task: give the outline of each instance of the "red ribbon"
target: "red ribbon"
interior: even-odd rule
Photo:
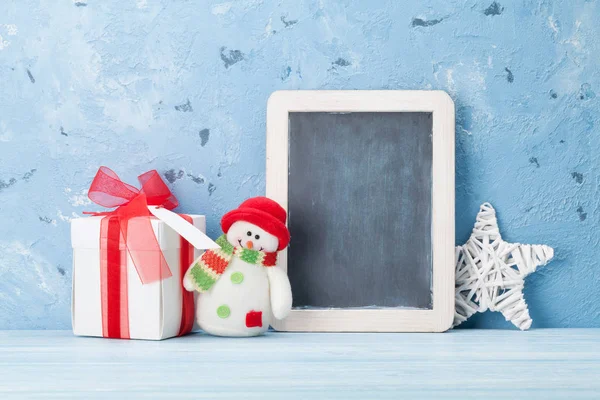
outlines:
[[[147,205],[160,206],[170,210],[178,206],[178,202],[155,169],[138,176],[141,186],[140,190],[120,180],[116,173],[106,167],[100,167],[88,191],[88,197],[95,203],[108,208],[118,207],[112,211],[87,214],[104,216],[101,222],[101,232],[100,237],[103,331],[103,336],[113,338],[129,338],[127,271],[127,253],[130,257],[143,285],[169,278],[172,274],[155,235],[150,220],[151,215]],[[194,303],[193,294],[183,289],[182,281],[187,268],[193,260],[194,249],[185,239],[181,238],[180,255],[180,268],[182,299],[182,315],[179,336],[191,331],[193,325]],[[191,223],[191,216],[180,215]]]
[[[194,248],[188,241],[181,237],[180,256],[180,278],[181,276],[180,284],[182,295],[182,315],[178,337],[189,333],[193,329],[194,321],[194,293],[186,290],[183,286],[183,279],[187,271],[187,270],[194,260]],[[189,215],[179,214],[190,223],[192,223],[192,219]]]

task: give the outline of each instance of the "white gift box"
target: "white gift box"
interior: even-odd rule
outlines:
[[[180,259],[181,237],[171,226],[173,226],[192,243],[198,246],[198,241],[207,240],[212,243],[204,234],[206,227],[205,217],[201,215],[190,215],[196,229],[179,217],[163,209],[159,213],[172,214],[160,219],[150,216],[150,221],[158,243],[172,273],[170,277],[150,283],[142,284],[132,260],[122,241],[119,247],[123,269],[121,274],[126,282],[126,292],[127,303],[121,302],[121,307],[127,307],[127,322],[121,316],[121,323],[129,326],[129,338],[136,339],[159,340],[177,336],[180,329],[182,314],[182,293]],[[74,335],[103,337],[103,308],[100,237],[102,215],[93,217],[72,219],[71,232],[73,252],[72,324]],[[200,255],[201,250],[195,249],[193,260]],[[215,247],[205,242],[203,248]],[[155,210],[150,209],[156,215]],[[174,225],[172,218],[176,220]]]

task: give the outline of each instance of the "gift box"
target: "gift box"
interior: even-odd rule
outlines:
[[[219,247],[204,234],[206,221],[204,216],[176,214],[168,210],[176,206],[177,202],[156,171],[151,171],[139,177],[142,189],[125,184],[109,168],[101,167],[87,195],[95,202],[106,207],[118,207],[111,211],[90,213],[90,217],[73,219],[71,223],[71,234],[73,253],[72,322],[74,335],[114,338],[158,340],[183,335],[191,331],[194,323],[194,295],[183,288],[182,280],[189,266],[200,253],[200,249]]]

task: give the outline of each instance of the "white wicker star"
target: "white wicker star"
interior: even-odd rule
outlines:
[[[484,312],[488,310],[501,312],[506,319],[522,330],[528,329],[532,322],[523,294],[524,278],[535,271],[537,267],[545,265],[553,256],[553,248],[543,245],[528,245],[507,243],[501,238],[494,208],[488,202],[481,205],[471,237],[463,246],[456,247],[456,307],[453,327],[457,326],[477,312]]]

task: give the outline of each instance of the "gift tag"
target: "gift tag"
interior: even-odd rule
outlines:
[[[207,249],[220,248],[220,246],[205,234],[177,214],[164,208],[155,206],[148,206],[149,211],[157,218],[158,218],[184,238],[196,248],[199,249]]]

